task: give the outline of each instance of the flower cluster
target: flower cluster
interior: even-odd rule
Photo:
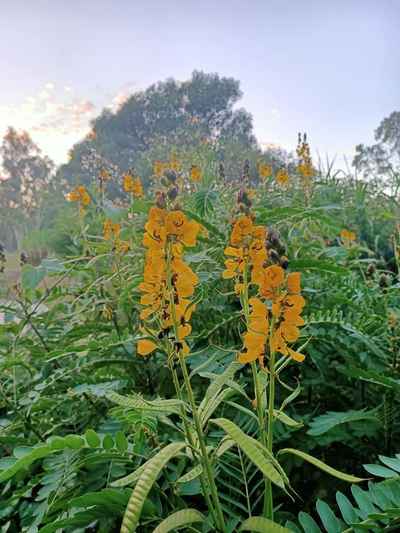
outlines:
[[[120,236],[121,228],[120,224],[112,222],[112,220],[108,219],[103,223],[103,238],[107,241],[112,241],[115,250],[120,253],[126,253],[129,249],[129,244],[127,241],[121,240]]]
[[[166,341],[172,344],[174,352],[179,352],[185,355],[190,351],[185,339],[191,332],[190,319],[195,306],[190,300],[198,281],[198,277],[184,261],[183,254],[185,247],[192,247],[196,245],[197,237],[201,226],[196,222],[188,219],[184,213],[178,209],[170,210],[154,206],[150,209],[143,240],[143,244],[147,249],[143,282],[138,286],[142,294],[140,302],[144,307],[139,317],[148,323],[145,330],[155,340],[143,339],[138,342],[138,353],[145,356],[154,351],[159,345],[153,340]]]
[[[277,173],[275,178],[277,182],[281,187],[285,187],[288,184],[289,180],[289,175],[286,169],[279,169]]]
[[[340,236],[342,240],[345,245],[349,245],[356,240],[356,236],[355,232],[351,231],[347,229],[343,229],[340,233]]]
[[[123,188],[125,192],[131,193],[133,197],[139,198],[143,197],[143,187],[140,178],[132,176],[132,174],[128,172],[123,177]]]
[[[272,302],[271,313],[274,320],[274,325],[271,340],[271,350],[278,352],[299,362],[304,361],[304,355],[297,352],[289,347],[287,343],[292,343],[298,340],[300,333],[299,326],[305,325],[301,314],[305,304],[305,299],[301,296],[300,273],[298,272],[289,273],[286,277],[284,271],[280,266],[272,265],[265,270],[265,279],[260,291],[263,296]]]
[[[303,138],[299,132],[298,137],[298,143],[296,151],[298,158],[297,172],[300,176],[303,186],[305,192],[308,197],[310,195],[311,179],[315,172],[312,162],[310,147],[307,141],[307,137],[304,132]]]
[[[267,257],[267,253],[265,245],[266,233],[266,227],[255,225],[251,217],[246,215],[242,215],[234,222],[230,240],[230,245],[226,248],[224,253],[228,258],[225,262],[225,269],[222,276],[226,279],[236,278],[235,291],[238,294],[242,294],[244,287],[245,277],[251,272],[251,278],[252,282],[257,284],[260,278],[263,267]]]
[[[200,167],[197,165],[192,165],[190,169],[190,179],[194,182],[200,182],[202,178],[202,173]]]
[[[271,176],[272,174],[272,166],[263,162],[260,162],[258,165],[258,173],[260,177],[264,179]]]
[[[79,202],[79,206],[81,210],[82,210],[91,203],[91,198],[85,187],[81,185],[76,187],[72,191],[68,193],[66,197],[68,201],[75,202]]]
[[[277,352],[300,362],[304,359],[303,355],[288,346],[298,340],[300,332],[298,327],[304,324],[301,314],[306,300],[300,295],[300,273],[294,272],[287,275],[281,265],[271,264],[266,244],[268,240],[266,227],[255,225],[251,215],[242,215],[237,218],[233,225],[230,240],[230,244],[225,250],[226,259],[223,274],[224,279],[235,279],[235,292],[240,295],[246,320],[246,331],[243,337],[243,348],[237,359],[244,364],[258,360],[263,367],[267,347],[269,344],[269,353]],[[249,292],[256,288],[256,294],[249,298]]]

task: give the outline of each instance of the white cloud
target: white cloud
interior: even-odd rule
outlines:
[[[25,130],[29,132],[34,140],[46,155],[50,157],[58,164],[68,161],[68,153],[72,146],[87,135],[91,128],[91,122],[100,112],[104,105],[116,112],[135,90],[132,82],[120,88],[114,95],[95,95],[102,100],[102,104],[94,102],[90,99],[79,97],[71,86],[65,86],[57,90],[54,83],[48,82],[35,94],[27,96],[21,103],[0,106],[0,141],[9,125],[19,130]]]

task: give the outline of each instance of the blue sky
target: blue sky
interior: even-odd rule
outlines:
[[[276,143],[290,149],[294,148],[298,129],[307,131],[313,147],[323,154],[352,156],[355,144],[373,142],[373,132],[383,117],[400,108],[400,0],[197,0],[34,0],[3,0],[1,7],[0,42],[0,135],[8,124],[27,129],[42,148],[59,162],[65,159],[68,148],[88,131],[89,122],[105,105],[116,109],[129,93],[171,76],[181,80],[188,78],[194,68],[239,78],[244,96],[239,104],[253,113],[256,136],[261,143]]]

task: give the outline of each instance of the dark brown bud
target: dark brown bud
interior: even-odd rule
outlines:
[[[375,272],[376,271],[376,267],[375,263],[370,263],[368,266],[366,273],[368,276],[372,276]]]
[[[171,187],[173,188],[169,189],[167,194],[169,199],[171,200],[175,200],[177,197],[178,193],[178,189],[175,187]]]
[[[166,200],[165,193],[161,192],[157,192],[156,195],[156,206],[162,209],[165,209],[166,207]]]
[[[287,257],[286,256],[282,256],[280,259],[280,265],[285,271],[288,268],[289,262]]]
[[[386,288],[390,286],[391,284],[391,280],[389,276],[385,274],[382,274],[379,279],[379,286],[382,288]]]
[[[278,253],[273,249],[272,248],[269,252],[269,256],[272,262],[273,261],[275,263],[280,264],[280,257]]]
[[[177,178],[175,171],[169,169],[165,171],[164,175],[170,183],[175,183]]]

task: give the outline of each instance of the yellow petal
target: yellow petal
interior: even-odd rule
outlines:
[[[157,347],[157,345],[152,341],[148,339],[143,339],[138,341],[137,350],[138,354],[144,356],[149,354],[154,351]]]

